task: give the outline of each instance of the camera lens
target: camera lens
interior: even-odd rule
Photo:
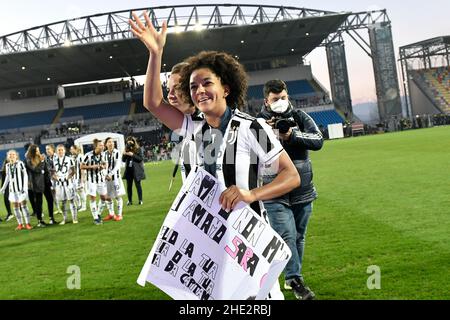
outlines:
[[[280,133],[284,134],[288,132],[290,127],[290,126],[289,122],[283,119],[281,119],[277,121],[275,127],[278,129]]]

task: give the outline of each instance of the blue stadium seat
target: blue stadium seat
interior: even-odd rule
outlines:
[[[326,110],[328,111],[313,112],[307,113],[311,116],[318,126],[322,126],[326,128],[329,124],[342,123],[344,123],[344,119],[338,114],[336,110]]]
[[[148,111],[143,105],[143,97],[141,96],[139,100],[139,98],[134,101],[136,101],[136,105],[135,114],[146,113],[148,113]]]
[[[313,88],[307,80],[300,80],[296,81],[287,81],[286,84],[288,88],[290,96],[299,95],[305,95],[314,94],[315,92],[314,88]]]
[[[62,117],[64,118],[76,116],[81,116],[85,119],[94,119],[128,115],[130,107],[128,102],[119,102],[115,103],[110,103],[80,107],[70,108],[65,109]],[[0,116],[0,129],[3,130],[32,127],[46,125],[51,125],[56,115],[58,110],[55,110],[27,113],[4,116]]]
[[[3,130],[29,127],[43,125],[50,125],[55,116],[58,110],[50,110],[48,111],[36,112],[4,116],[0,117],[0,128]]]

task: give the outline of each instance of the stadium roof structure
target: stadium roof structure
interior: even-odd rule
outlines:
[[[430,69],[444,65],[450,66],[450,35],[432,38],[400,47],[399,49],[399,53],[401,65],[401,71],[403,82],[403,89],[405,93],[405,100],[407,115],[408,117],[412,117],[413,113],[411,99],[410,85],[409,82],[411,70],[419,69]],[[442,110],[437,106],[437,110]]]
[[[450,52],[450,36],[442,36],[425,40],[404,46],[399,48],[401,60],[418,58],[423,59],[433,56],[446,56],[448,60]]]
[[[238,57],[241,62],[268,59],[283,56],[295,56],[302,57],[326,41],[330,35],[337,32],[351,14],[347,12],[339,13],[328,11],[293,7],[220,4],[222,5],[187,5],[144,8],[100,14],[58,22],[25,30],[12,34],[0,37],[0,90],[52,84],[64,84],[127,77],[145,73],[148,57],[148,52],[142,43],[131,34],[128,22],[132,12],[136,12],[142,17],[143,12],[147,11],[155,27],[159,28],[164,20],[168,23],[168,39],[163,58],[165,70],[169,71],[174,64],[202,50],[213,50],[226,51]]]

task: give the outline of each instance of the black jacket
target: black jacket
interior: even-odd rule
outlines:
[[[268,202],[279,202],[288,205],[311,202],[317,198],[317,193],[313,183],[313,176],[312,165],[309,156],[309,150],[317,151],[321,149],[323,145],[323,136],[312,118],[304,112],[300,110],[289,109],[282,117],[293,118],[297,124],[297,127],[293,127],[292,134],[289,141],[280,141],[296,167],[301,179],[301,185],[293,190],[289,193],[281,197],[267,201]],[[256,116],[268,120],[276,115],[273,113],[265,108]],[[272,175],[264,175],[263,179],[264,185],[270,182],[276,177]]]
[[[28,173],[29,179],[29,189],[36,193],[43,193],[45,189],[45,179],[46,173],[48,176],[47,167],[44,161],[41,161],[36,167],[32,167],[31,160],[27,160],[26,163],[26,168]]]
[[[122,160],[125,164],[125,169],[124,173],[123,178],[128,180],[135,179],[137,182],[146,178],[145,174],[143,158],[143,153],[141,148],[139,148],[137,152],[133,154],[133,156],[124,155],[122,156]]]
[[[5,162],[2,167],[1,174],[1,184],[3,187],[3,184],[6,178],[6,171],[5,164],[6,166]],[[7,189],[8,191],[8,188]]]
[[[47,187],[52,187],[51,176],[53,172],[53,162],[52,158],[46,155],[45,158],[44,162],[45,166],[45,173],[44,177],[45,183]]]

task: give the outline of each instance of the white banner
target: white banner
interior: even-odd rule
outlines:
[[[163,224],[137,281],[142,287],[148,281],[175,299],[192,300],[230,300],[265,299],[289,260],[291,253],[287,245],[262,217],[258,216],[249,206],[242,202],[229,214],[222,209],[218,199],[225,188],[215,178],[201,168],[197,168],[190,173],[177,196]]]

